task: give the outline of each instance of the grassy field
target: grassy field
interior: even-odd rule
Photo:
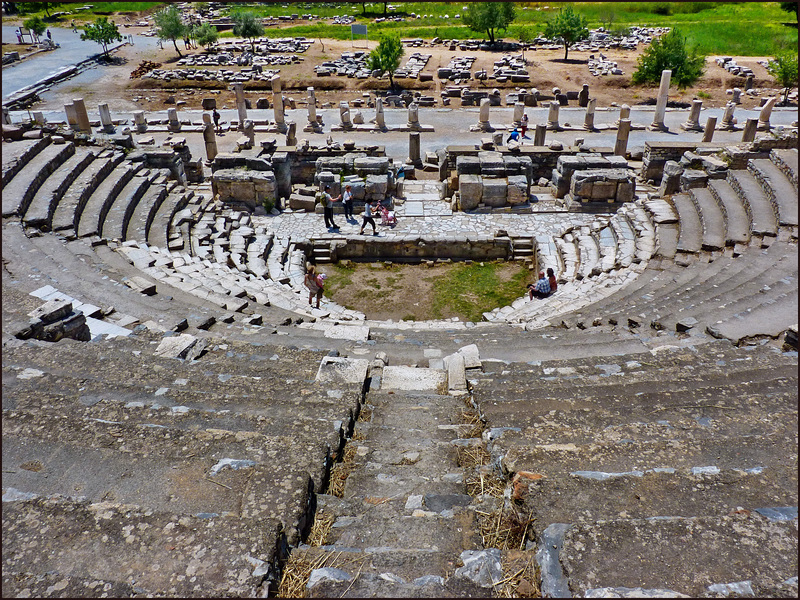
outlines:
[[[574,9],[587,18],[591,29],[602,25],[616,31],[632,25],[679,27],[701,54],[728,54],[744,56],[771,56],[784,49],[797,49],[797,25],[795,16],[780,9],[778,2],[574,2]],[[484,35],[464,27],[456,17],[468,3],[462,2],[396,2],[387,14],[406,17],[405,21],[374,23],[374,19],[383,16],[384,3],[314,3],[310,2],[284,3],[244,3],[232,5],[230,9],[252,11],[264,17],[311,13],[327,19],[344,15],[353,15],[359,23],[369,24],[369,39],[378,39],[381,33],[391,32],[403,37],[481,39]],[[506,39],[516,39],[520,28],[528,27],[535,33],[540,33],[561,4],[556,2],[518,2],[516,20],[503,34]],[[334,25],[326,20],[286,27],[268,27],[265,34],[272,37],[299,36],[350,40],[350,26]],[[99,2],[89,11],[74,11],[67,3],[54,10],[71,13],[58,19],[64,23],[74,18],[80,21],[116,12],[133,13],[152,10],[161,4],[154,2]],[[420,19],[410,18],[410,14],[423,15]],[[233,35],[229,31],[222,36]]]

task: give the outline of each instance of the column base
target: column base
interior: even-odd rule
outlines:
[[[680,128],[685,131],[703,131],[704,129],[698,122],[694,123],[690,122],[685,122],[680,125]]]
[[[669,131],[668,127],[663,123],[652,122],[647,128],[648,131],[654,131],[665,132]]]

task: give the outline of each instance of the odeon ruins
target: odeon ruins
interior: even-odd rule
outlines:
[[[237,140],[233,152],[218,152],[210,97],[198,111],[171,107],[166,117],[141,111],[125,117],[75,98],[59,120],[4,106],[2,151],[3,283],[3,596],[137,596],[490,597],[497,596],[654,597],[797,596],[797,305],[798,169],[797,124],[773,125],[775,97],[737,126],[731,102],[719,122],[700,123],[701,100],[689,110],[667,112],[670,72],[665,70],[656,105],[643,123],[625,106],[599,111],[588,90],[474,94],[472,112],[457,109],[476,134],[426,152],[421,142],[443,133],[421,95],[370,95],[359,107],[344,102],[323,114],[310,87],[298,108],[271,73],[272,93],[258,101],[235,80],[236,114],[223,125]],[[324,298],[320,310],[309,306],[303,282],[307,266],[342,261],[377,263],[506,260],[557,273],[559,291],[543,301],[521,298],[483,314],[483,321],[380,321]],[[348,183],[353,189],[357,219],[366,201],[380,202],[397,214],[398,224],[372,237],[345,223],[339,231],[324,228],[317,192],[327,184],[335,197]],[[506,141],[526,110],[531,113],[530,140]],[[387,154],[382,135],[405,135],[403,156]],[[614,145],[593,144],[587,134],[602,130],[613,134]],[[675,132],[672,141],[646,139],[649,131]],[[627,147],[633,132],[645,137],[638,152]],[[669,125],[664,116],[678,114],[683,124]]]

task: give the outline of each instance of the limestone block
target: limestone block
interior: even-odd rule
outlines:
[[[481,165],[478,157],[470,156],[458,156],[456,159],[456,170],[458,175],[460,176],[464,174],[475,175],[480,175],[481,171]]]
[[[369,175],[366,177],[365,188],[365,193],[367,197],[385,196],[388,188],[388,177],[385,175]]]
[[[461,174],[458,178],[459,183],[458,187],[460,194],[460,200],[461,210],[472,210],[476,208],[481,201],[483,189],[483,181],[481,175],[469,174]]]
[[[595,181],[592,190],[592,195],[589,197],[594,200],[602,200],[615,199],[617,184],[615,181]]]
[[[635,198],[635,182],[630,182],[624,181],[618,183],[617,188],[616,202],[632,202]]]
[[[598,200],[606,200],[615,199],[617,187],[620,183],[634,184],[634,174],[624,169],[589,169],[581,171],[577,171],[573,174],[570,185],[570,192],[573,197]]]
[[[360,174],[360,171],[367,175],[370,174],[388,174],[390,162],[388,157],[358,157],[353,160],[353,170]]]
[[[496,207],[506,206],[508,185],[506,178],[498,179],[483,178],[483,183],[482,200],[487,206]]]
[[[528,181],[524,175],[512,175],[507,178],[507,201],[509,205],[517,205],[527,202],[529,197],[529,190]]]

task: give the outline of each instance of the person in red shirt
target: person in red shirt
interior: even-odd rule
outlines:
[[[547,268],[547,274],[549,282],[550,288],[550,292],[551,294],[555,292],[557,288],[557,281],[552,268]]]

